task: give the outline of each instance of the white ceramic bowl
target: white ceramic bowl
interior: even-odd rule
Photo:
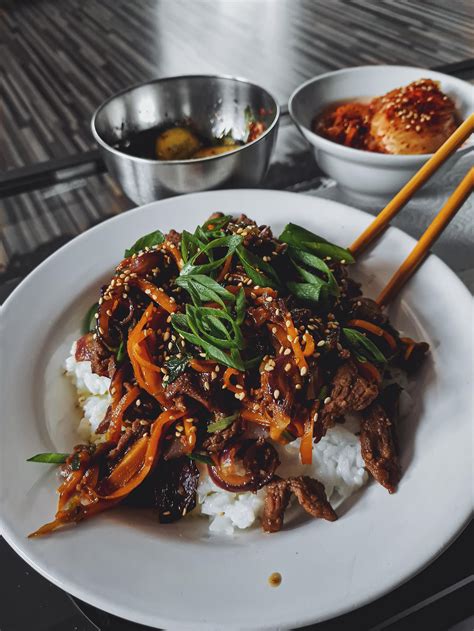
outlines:
[[[401,188],[432,154],[414,155],[396,155],[380,154],[346,147],[326,139],[312,132],[311,125],[315,115],[334,102],[381,95],[391,90],[408,84],[420,78],[429,78],[440,82],[442,90],[454,100],[461,118],[465,119],[473,111],[474,99],[474,87],[462,80],[437,72],[422,68],[399,66],[383,65],[354,67],[324,74],[309,80],[295,90],[289,100],[289,113],[300,131],[313,148],[315,158],[321,169],[348,192],[380,197],[394,194]],[[473,147],[467,143],[444,164],[442,170],[451,168],[454,161]]]

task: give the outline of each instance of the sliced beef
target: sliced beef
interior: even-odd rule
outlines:
[[[417,343],[405,338],[401,340],[402,346],[400,353],[396,360],[397,365],[408,373],[412,374],[418,371],[424,361],[429,350],[429,346],[426,342]]]
[[[319,416],[317,423],[322,425],[324,433],[328,428],[333,426],[337,419],[347,413],[354,411],[360,411],[364,409],[374,401],[379,392],[377,384],[364,378],[360,375],[354,362],[348,361],[338,368],[332,380],[332,388],[330,394],[330,400],[324,406]]]
[[[196,494],[199,478],[199,472],[194,462],[186,456],[168,461],[160,460],[154,469],[136,489],[125,498],[124,504],[142,508],[155,508],[158,513],[158,518],[161,523],[169,523],[179,520],[192,510],[196,504]]]
[[[283,480],[278,478],[271,482],[266,487],[266,494],[262,519],[262,527],[265,532],[276,532],[282,529],[284,514],[290,499],[290,491],[287,480]]]
[[[358,297],[351,301],[350,312],[350,319],[362,319],[378,325],[382,325],[386,323],[388,319],[382,308],[372,299],[363,297]]]
[[[337,516],[327,499],[323,485],[318,480],[306,476],[300,476],[284,480],[277,477],[266,486],[267,491],[262,519],[262,527],[265,532],[277,532],[282,528],[285,511],[289,503],[291,492],[295,495],[299,503],[307,513],[314,517],[325,519],[329,521],[335,521]]]
[[[174,400],[179,396],[183,396],[183,395],[196,401],[210,411],[212,407],[211,402],[210,390],[206,390],[202,387],[198,377],[197,377],[186,372],[179,376],[170,384],[166,388],[165,393],[167,400]]]
[[[75,357],[77,361],[90,361],[92,372],[100,376],[105,376],[110,377],[115,370],[115,358],[105,345],[90,332],[78,339],[76,345]]]
[[[166,461],[182,457],[186,454],[186,446],[184,445],[182,440],[174,435],[174,429],[172,429],[172,434],[169,440],[164,441],[163,455],[163,459]]]
[[[242,434],[243,429],[240,420],[236,420],[228,428],[212,433],[203,443],[203,447],[210,453],[215,453],[219,452],[231,443],[233,439]]]
[[[317,518],[321,518],[329,521],[333,521],[337,520],[337,516],[327,499],[324,487],[318,480],[305,476],[299,476],[288,480],[290,490],[296,497],[299,503],[307,513]]]
[[[150,422],[147,420],[139,420],[137,419],[128,427],[123,432],[115,448],[108,453],[108,459],[114,461],[120,460],[130,446],[147,431],[150,429]]]
[[[165,237],[166,241],[175,245],[175,246],[179,246],[179,245],[181,241],[181,233],[177,232],[177,231],[173,229],[168,233],[167,233]]]
[[[401,471],[399,462],[396,435],[394,423],[388,412],[390,403],[387,399],[384,406],[382,403],[383,397],[380,401],[375,402],[363,412],[360,435],[361,453],[367,469],[375,479],[391,493],[395,492],[396,488],[401,476]]]

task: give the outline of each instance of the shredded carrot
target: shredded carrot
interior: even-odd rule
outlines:
[[[138,397],[140,393],[140,388],[134,387],[126,393],[122,397],[115,408],[113,409],[112,416],[107,432],[107,440],[116,445],[120,437],[123,423],[123,415],[126,410]]]
[[[300,453],[301,463],[307,465],[312,463],[313,442],[314,420],[314,415],[310,413],[304,424],[304,433],[301,439],[300,444]]]
[[[143,278],[138,278],[134,283],[148,296],[168,313],[174,313],[177,309],[177,307],[175,299],[169,296],[160,288]]]
[[[406,347],[406,349],[404,353],[404,361],[408,360],[414,349],[416,345],[415,341],[410,338],[400,338],[400,340]]]
[[[293,420],[288,427],[288,430],[292,433],[298,437],[299,437],[303,436],[304,432],[304,423],[299,420],[293,419]]]
[[[382,376],[378,369],[372,363],[368,362],[357,362],[359,371],[364,377],[374,381],[379,384],[382,382]]]
[[[127,344],[127,351],[134,373],[137,382],[140,387],[157,399],[158,402],[166,408],[169,403],[164,394],[161,375],[151,360],[150,354],[146,345],[146,336],[144,331],[144,327],[153,317],[155,313],[154,303],[150,303],[137,324],[129,334]]]
[[[305,342],[305,346],[303,352],[304,356],[306,357],[310,356],[314,353],[315,349],[315,345],[314,338],[309,333],[305,333],[303,337],[303,341]]]
[[[296,363],[300,371],[300,374],[303,376],[307,373],[308,367],[305,357],[300,345],[299,336],[297,331],[292,321],[290,313],[285,314],[285,323],[286,329],[288,333],[288,338],[287,338],[291,345],[295,358]]]
[[[270,424],[270,438],[274,440],[279,441],[282,433],[286,430],[290,423],[291,419],[284,413],[279,411],[272,416]]]
[[[223,383],[225,387],[230,391],[236,393],[243,392],[243,373],[233,368],[228,367],[224,373],[223,378]],[[237,385],[234,385],[231,381],[231,376],[237,376]]]
[[[225,260],[224,264],[219,273],[217,277],[217,282],[222,282],[229,271],[232,261],[232,255],[229,255]]]
[[[244,420],[252,422],[265,426],[269,426],[271,421],[264,416],[247,408],[243,408],[241,412],[241,416]]]
[[[180,271],[184,266],[184,262],[179,248],[174,244],[166,241],[161,244],[162,248],[167,250],[174,258],[178,268]]]
[[[215,369],[218,364],[214,361],[206,360],[201,360],[194,358],[189,361],[190,367],[198,372],[205,373],[209,373],[216,370]]]
[[[364,320],[358,319],[354,319],[347,322],[347,326],[354,326],[368,331],[377,336],[382,337],[387,341],[392,350],[397,350],[397,345],[394,337],[382,328],[374,324]]]
[[[187,414],[187,410],[170,409],[161,413],[152,425],[150,437],[144,436],[146,442],[137,447],[139,457],[143,451],[143,457],[141,468],[137,471],[134,466],[134,475],[130,478],[122,486],[121,482],[123,481],[121,476],[114,476],[114,472],[107,478],[101,481],[99,488],[107,490],[105,495],[98,493],[98,497],[109,500],[121,498],[127,495],[143,481],[150,471],[158,456],[158,449],[160,441],[164,428],[179,418]],[[143,449],[143,444],[145,444],[146,449]]]

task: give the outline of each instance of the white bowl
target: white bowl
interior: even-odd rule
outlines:
[[[374,153],[344,146],[324,138],[310,131],[313,118],[326,107],[334,102],[381,95],[391,90],[408,84],[421,78],[429,78],[440,82],[442,90],[454,100],[460,116],[463,120],[473,111],[474,89],[469,83],[442,73],[415,67],[382,65],[349,68],[324,74],[309,80],[295,90],[289,100],[289,112],[298,129],[312,146],[316,161],[322,170],[348,192],[373,196],[387,196],[396,193],[428,159],[433,154],[413,155],[391,155]],[[454,161],[473,147],[467,142],[443,165],[442,170],[451,168]]]

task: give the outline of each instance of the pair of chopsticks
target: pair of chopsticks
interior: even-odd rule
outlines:
[[[457,150],[474,131],[474,114],[471,114],[395,196],[361,235],[354,242],[349,249],[354,256],[360,255],[383,231],[391,221],[413,196],[447,159]],[[386,305],[397,295],[400,290],[416,271],[428,254],[430,249],[459,210],[474,188],[474,168],[471,168],[441,209],[417,243],[415,247],[389,281],[376,300],[380,306]]]

